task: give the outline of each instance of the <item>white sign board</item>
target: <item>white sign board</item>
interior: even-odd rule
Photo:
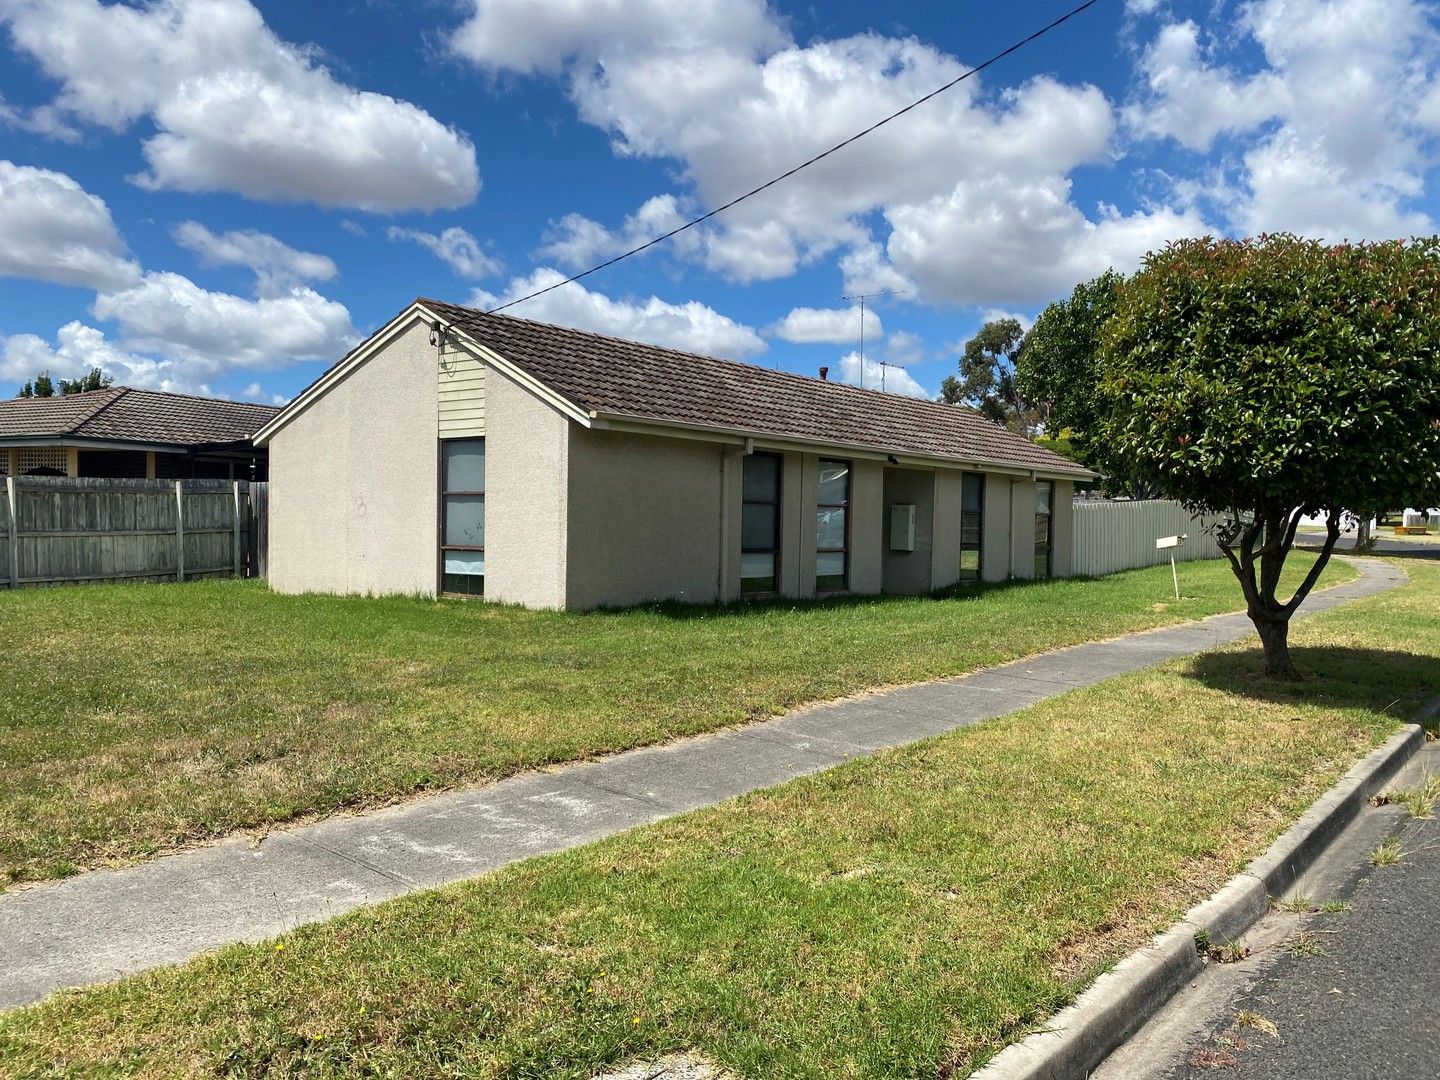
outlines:
[[[1188,540],[1188,534],[1179,534],[1181,535],[1159,538],[1155,542],[1157,550],[1171,549],[1180,547],[1187,538]]]

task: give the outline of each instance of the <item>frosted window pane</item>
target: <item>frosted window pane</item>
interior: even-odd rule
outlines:
[[[817,548],[842,548],[846,546],[846,509],[825,509],[817,510]]]
[[[821,461],[819,467],[819,491],[818,502],[822,504],[839,504],[848,501],[848,489],[849,467],[847,463],[831,461]]]
[[[485,500],[483,495],[446,497],[445,545],[484,547],[484,526]]]
[[[444,555],[444,570],[446,574],[469,575],[483,575],[485,571],[485,557],[483,552],[446,551]]]
[[[750,554],[741,554],[741,577],[745,579],[770,579],[774,577],[775,558],[773,554]]]
[[[485,490],[485,440],[467,440],[448,440],[441,444],[445,462],[445,491],[472,491],[481,492]]]

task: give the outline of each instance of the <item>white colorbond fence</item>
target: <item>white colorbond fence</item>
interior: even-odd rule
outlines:
[[[1127,501],[1080,501],[1074,503],[1072,573],[1078,576],[1101,576],[1119,571],[1169,563],[1170,551],[1155,549],[1156,538],[1188,533],[1188,539],[1175,553],[1178,562],[1223,557],[1214,537],[1206,528],[1208,519],[1192,515],[1175,502],[1165,500]]]

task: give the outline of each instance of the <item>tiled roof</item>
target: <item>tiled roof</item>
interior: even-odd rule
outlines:
[[[20,398],[0,400],[0,439],[18,437],[54,437],[192,446],[247,441],[279,411],[276,407],[124,387],[46,398]]]
[[[672,350],[424,299],[418,302],[585,411],[640,420],[698,425],[815,442],[865,447],[887,452],[931,455],[1089,476],[1086,469],[992,422],[971,409],[811,378],[763,367]]]

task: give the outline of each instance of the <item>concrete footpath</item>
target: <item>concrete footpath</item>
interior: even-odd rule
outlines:
[[[0,1009],[31,1003],[60,988],[98,982],[187,958],[232,941],[255,941],[397,895],[479,875],[516,860],[570,848],[608,835],[1026,707],[1052,696],[1250,636],[1254,630],[1244,614],[1231,614],[1108,641],[1060,649],[966,676],[820,706],[717,734],[697,737],[427,798],[399,806],[273,833],[257,847],[242,837],[126,869],[101,871],[0,895]],[[1308,614],[1393,587],[1404,579],[1390,564],[1357,560],[1361,579],[1310,597],[1301,612]]]

